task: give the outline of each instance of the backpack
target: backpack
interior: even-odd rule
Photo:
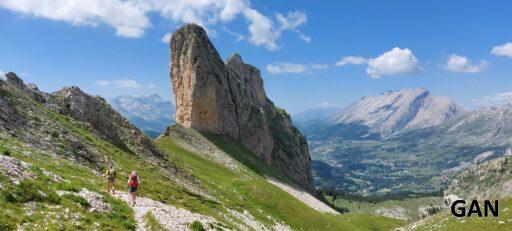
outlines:
[[[130,178],[129,186],[132,187],[138,187],[139,183],[138,182],[138,176],[136,175],[131,175]]]
[[[114,180],[116,175],[114,170],[108,170],[107,173],[107,179],[112,180],[113,178]]]

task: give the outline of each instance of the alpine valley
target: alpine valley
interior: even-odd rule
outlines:
[[[322,187],[332,187],[343,191],[363,195],[381,196],[387,194],[435,194],[446,188],[453,177],[462,171],[486,161],[511,154],[512,127],[509,122],[512,118],[511,103],[498,107],[488,106],[469,111],[446,98],[434,95],[425,89],[392,91],[376,96],[365,97],[336,114],[326,118],[295,122],[307,136],[312,157],[316,185]]]

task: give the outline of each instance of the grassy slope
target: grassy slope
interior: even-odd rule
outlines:
[[[413,226],[412,230],[448,230],[452,231],[481,230],[512,230],[512,212],[510,209],[512,206],[512,199],[507,199],[499,200],[499,217],[471,217],[457,218],[453,216],[449,210],[446,210],[426,220],[419,222]],[[481,207],[484,203],[480,203]],[[466,207],[466,212],[469,210]]]
[[[444,199],[440,197],[422,197],[420,198],[410,198],[399,200],[391,200],[375,203],[365,202],[359,201],[349,200],[342,198],[337,198],[334,204],[339,207],[345,207],[349,209],[351,213],[364,214],[372,214],[376,210],[380,208],[393,208],[398,206],[405,209],[407,217],[412,221],[419,220],[419,215],[418,208],[423,205],[442,205]],[[332,197],[330,196],[325,197],[330,201],[332,201]]]
[[[217,198],[218,202],[202,197],[176,185],[159,167],[142,159],[136,155],[111,143],[101,140],[77,122],[70,118],[49,110],[27,96],[27,100],[41,111],[40,120],[54,120],[67,131],[94,145],[103,156],[116,163],[115,167],[120,178],[115,185],[118,190],[124,190],[125,186],[124,177],[132,170],[137,170],[142,178],[140,195],[169,204],[213,217],[227,226],[236,227],[224,217],[229,214],[225,208],[241,211],[248,210],[257,219],[266,224],[274,224],[266,215],[272,216],[299,230],[316,230],[320,228],[324,230],[377,230],[388,229],[404,224],[396,220],[377,216],[352,214],[339,216],[324,214],[310,208],[268,182],[260,175],[246,167],[243,173],[230,171],[226,168],[206,160],[195,154],[186,151],[177,146],[169,139],[162,139],[158,141],[160,147],[167,152],[169,161],[173,161],[184,168],[204,184],[206,189]],[[96,172],[53,154],[25,145],[16,139],[0,134],[0,153],[29,163],[34,166],[30,171],[39,176],[35,180],[25,180],[18,186],[9,182],[5,176],[0,175],[0,230],[10,230],[21,224],[24,230],[36,230],[46,227],[52,230],[69,229],[132,230],[136,229],[132,210],[124,203],[102,192],[105,180]],[[113,209],[110,213],[91,213],[73,197],[60,197],[54,193],[58,190],[78,191],[83,188],[102,193]],[[267,174],[282,179],[280,175],[269,168],[261,167],[251,153],[237,145],[233,146],[227,141],[220,138],[215,140],[227,150],[238,153],[243,152],[247,162],[260,173]],[[59,183],[41,173],[42,168],[60,176],[70,183]],[[34,213],[30,214],[26,208],[35,204]],[[47,195],[42,197],[40,191]]]
[[[0,176],[1,189],[0,204],[4,209],[0,210],[0,219],[5,225],[0,230],[9,229],[26,222],[28,230],[47,226],[52,229],[62,228],[73,229],[87,229],[96,228],[95,223],[99,223],[99,227],[103,230],[107,229],[120,230],[135,230],[135,225],[131,209],[125,204],[107,195],[105,199],[113,205],[114,211],[106,214],[91,213],[66,198],[56,196],[56,201],[50,202],[46,199],[40,199],[33,197],[38,195],[37,189],[48,195],[54,195],[55,190],[72,190],[76,191],[82,188],[86,188],[98,192],[103,190],[105,180],[100,177],[98,173],[80,165],[74,164],[67,160],[38,149],[28,147],[14,138],[5,138],[8,136],[0,136],[0,150],[4,153],[16,158],[34,165],[35,170],[43,168],[60,176],[70,182],[64,186],[43,176],[19,186],[9,183],[5,176]],[[93,144],[99,150],[102,155],[116,163],[115,167],[121,180],[117,181],[115,188],[124,190],[125,186],[124,176],[128,176],[128,171],[137,170],[142,177],[142,183],[140,192],[141,196],[147,196],[159,201],[194,211],[199,211],[204,214],[217,214],[223,211],[217,203],[193,193],[176,185],[156,166],[143,160],[132,153],[115,145],[100,139],[72,119],[49,110],[25,95],[26,99],[43,112],[41,119],[54,120],[68,131]],[[83,216],[78,223],[71,219],[65,219],[56,215],[67,209]],[[28,214],[23,208],[27,203],[36,201],[37,213],[33,215]],[[27,196],[27,200],[12,200],[11,194],[21,199],[27,188],[35,188],[36,193]],[[222,221],[222,217],[219,215],[216,217]]]
[[[404,224],[397,220],[377,216],[356,214],[336,215],[325,214],[312,209],[287,193],[267,182],[265,178],[257,173],[272,174],[272,170],[265,168],[263,162],[257,163],[249,156],[254,155],[225,137],[217,137],[208,137],[216,144],[223,149],[232,151],[239,155],[239,161],[249,163],[256,171],[244,167],[244,173],[232,171],[225,167],[205,159],[178,146],[169,138],[159,138],[157,142],[158,146],[169,154],[171,159],[179,159],[188,171],[203,182],[206,186],[216,197],[221,199],[223,204],[236,210],[247,210],[260,221],[269,224],[274,223],[267,218],[268,215],[283,221],[294,229],[301,230],[385,230]]]
[[[15,140],[1,139],[0,146],[3,150],[8,150],[9,155],[16,158],[34,164],[30,171],[38,176],[36,180],[24,180],[18,185],[11,184],[4,176],[0,176],[0,181],[2,185],[0,201],[0,222],[3,226],[0,230],[9,230],[20,224],[24,224],[23,229],[28,230],[40,229],[44,227],[51,230],[66,229],[85,229],[93,227],[102,229],[133,230],[135,226],[131,209],[124,203],[105,194],[106,201],[111,204],[113,211],[106,213],[92,213],[70,199],[65,197],[59,197],[55,194],[55,190],[78,191],[82,188],[86,188],[99,190],[102,186],[102,179],[85,168],[51,156],[36,149],[27,149]],[[70,183],[60,183],[41,173],[41,167],[58,174]],[[35,202],[36,212],[29,215],[24,208],[28,206],[27,202]],[[66,210],[70,211],[68,215],[73,213],[80,214],[80,219],[72,219],[66,216]],[[37,190],[44,192],[48,197],[41,197]]]

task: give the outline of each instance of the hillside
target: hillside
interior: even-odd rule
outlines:
[[[149,136],[155,138],[164,131],[167,126],[174,123],[175,106],[169,101],[164,101],[159,95],[153,94],[146,96],[138,96],[140,97],[126,95],[108,99],[107,102],[117,111]]]
[[[320,227],[324,230],[376,230],[388,229],[404,224],[396,220],[370,215],[337,215],[321,212],[305,204],[267,180],[263,175],[278,179],[294,188],[292,181],[265,164],[242,145],[227,137],[218,135],[204,136],[194,131],[177,127],[171,128],[154,143],[100,98],[87,95],[74,86],[49,94],[41,92],[33,85],[25,85],[14,73],[9,73],[6,81],[0,80],[0,173],[0,206],[0,229],[7,230],[20,228],[24,230],[38,230],[44,227],[52,230],[65,229],[135,230],[150,226],[154,228],[161,226],[168,229],[188,229],[193,221],[210,230],[252,230],[289,229],[314,230]],[[142,179],[139,203],[133,207],[127,205],[123,178],[132,170],[137,170]],[[120,179],[115,185],[119,191],[113,196],[104,192],[104,180],[99,174],[109,163],[113,163]],[[212,153],[218,156],[209,158]]]
[[[512,213],[510,209],[512,205],[512,199],[508,198],[504,198],[499,201],[500,210],[499,213],[499,217],[479,217],[477,216],[458,218],[452,215],[448,208],[439,213],[431,217],[411,224],[403,228],[404,230],[419,231],[437,230],[448,231],[480,230],[512,230]],[[464,209],[469,210],[469,205]]]
[[[463,171],[454,179],[446,189],[445,194],[454,194],[461,198],[476,199],[482,200],[486,199],[510,197],[512,194],[512,160],[510,156],[512,153],[508,153],[505,157],[498,158],[494,160],[488,161],[478,165],[474,166]]]
[[[443,194],[465,199],[467,201],[474,199],[479,200],[481,204],[483,200],[499,200],[499,216],[496,218],[492,217],[482,218],[454,218],[452,214],[448,211],[444,211],[428,219],[407,225],[409,230],[430,230],[434,228],[441,230],[466,230],[470,229],[477,230],[484,230],[488,229],[499,230],[508,230],[512,229],[512,213],[510,212],[512,189],[511,185],[512,173],[511,155],[510,148],[504,156],[493,160],[484,162],[466,169],[457,174]]]

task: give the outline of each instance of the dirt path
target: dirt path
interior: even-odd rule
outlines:
[[[189,210],[182,209],[155,201],[151,199],[143,197],[138,197],[136,201],[136,205],[132,207],[137,225],[137,230],[140,231],[147,230],[145,227],[144,216],[150,211],[161,225],[169,230],[190,230],[189,224],[196,220],[201,222],[204,227],[208,227],[208,224],[215,222],[215,218],[208,217],[188,211]],[[128,193],[121,192],[117,192],[114,196],[130,204],[130,198]]]

